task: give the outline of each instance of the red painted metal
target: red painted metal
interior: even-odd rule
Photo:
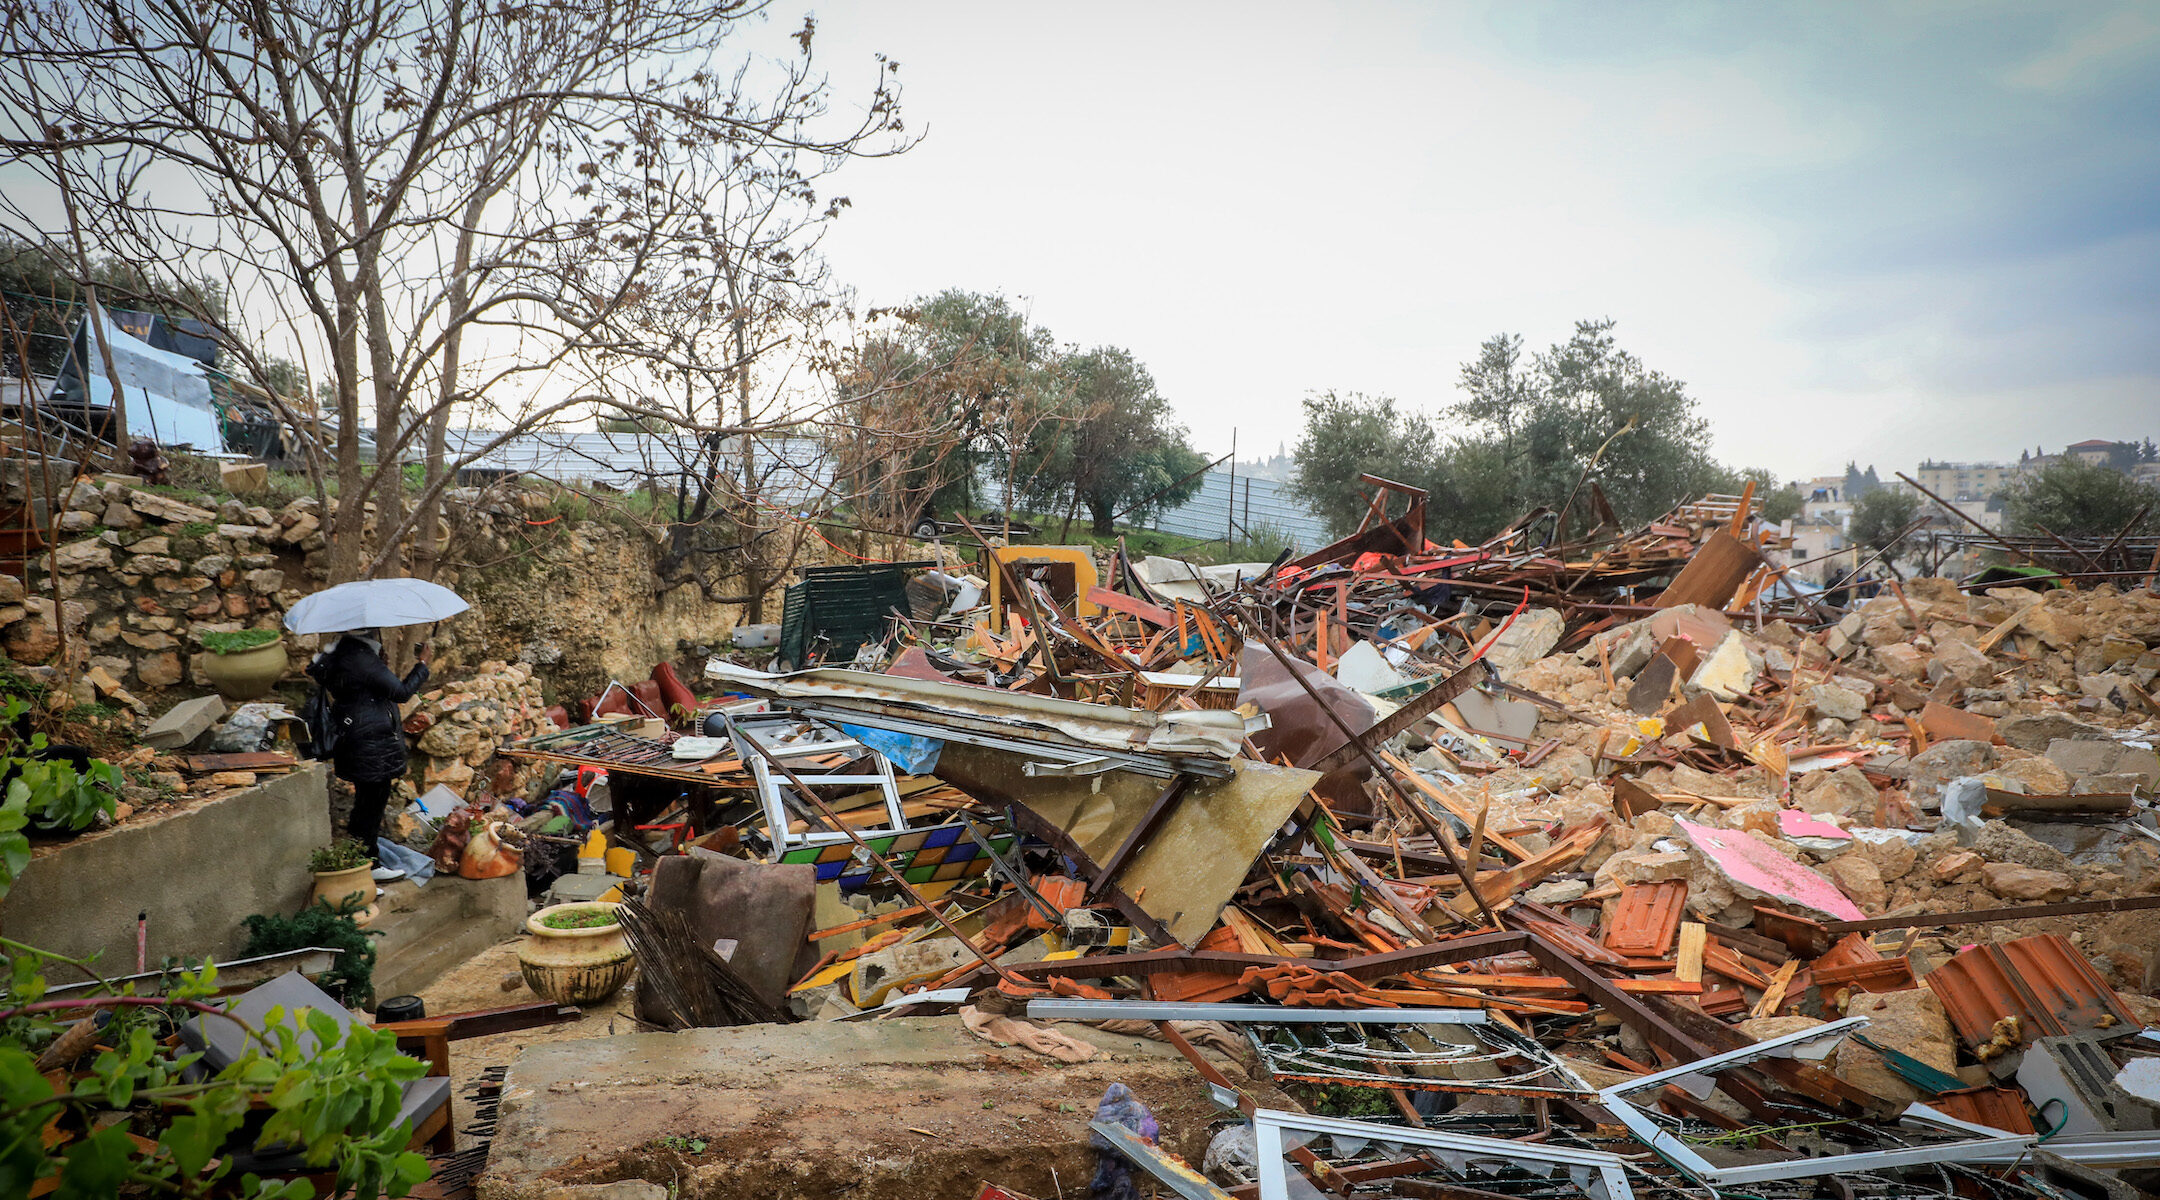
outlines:
[[[2009,1016],[2019,1017],[2024,1039],[2091,1031],[2135,1029],[2137,1022],[2087,960],[2061,936],[2046,933],[1995,945],[1981,945],[1959,953],[1927,975],[1925,981],[1936,994],[1963,1040],[1976,1047],[1987,1042],[1997,1021]]]
[[[1672,951],[1684,910],[1689,887],[1683,879],[1625,885],[1603,939],[1606,948],[1620,955],[1635,958],[1661,959]]]

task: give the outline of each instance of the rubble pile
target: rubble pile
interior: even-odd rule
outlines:
[[[2160,603],[2147,586],[2046,590],[1909,579],[1843,610],[1785,586],[1746,496],[1706,498],[1638,531],[1601,528],[1563,547],[1533,518],[1478,548],[1427,545],[1418,507],[1299,560],[1204,572],[1112,557],[1089,580],[1061,548],[984,547],[973,572],[930,571],[888,640],[834,647],[848,667],[772,675],[716,657],[706,676],[726,691],[663,720],[624,714],[516,743],[519,762],[605,770],[617,801],[654,789],[679,804],[636,820],[670,840],[600,826],[647,863],[616,887],[683,910],[695,940],[764,948],[709,967],[728,987],[767,988],[801,1020],[959,1013],[970,1031],[1069,1061],[1090,1051],[1045,1022],[1108,1022],[1176,1043],[1261,1152],[1208,1156],[1218,1183],[1275,1197],[1387,1177],[1400,1195],[1563,1194],[1526,1185],[1524,1140],[1561,1155],[1592,1194],[1701,1187],[1797,1198],[1834,1174],[1851,1194],[1920,1194],[1954,1177],[1987,1194],[2058,1197],[2065,1178],[2160,1168],[2151,1020],[2160,1015],[2160,881],[2152,805]],[[1190,1043],[1204,1034],[1241,1051],[1253,1082],[1374,1090],[1394,1115],[1359,1123],[1259,1106]],[[1098,1146],[1160,1179],[1192,1184],[1192,1169],[1097,1122]],[[682,856],[722,862],[732,904],[684,900]],[[1298,1133],[1333,1135],[1332,1150],[1269,1164]]]
[[[535,736],[556,728],[546,715],[542,686],[529,664],[496,661],[482,662],[474,675],[422,693],[404,721],[407,734],[412,735],[413,770],[400,781],[397,794],[409,799],[420,791],[443,785],[462,799],[477,795],[476,782],[482,769],[490,767],[503,743]],[[511,774],[483,781],[491,789],[507,793],[523,790],[528,780],[524,775]]]

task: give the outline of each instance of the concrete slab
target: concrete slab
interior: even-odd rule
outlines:
[[[160,749],[178,749],[192,742],[210,729],[227,711],[224,701],[215,695],[181,701],[155,720],[143,733],[141,740],[145,745]]]
[[[377,1001],[421,991],[440,976],[481,952],[522,932],[528,909],[524,877],[521,873],[495,879],[473,880],[438,874],[421,887],[404,880],[382,886],[379,902],[381,912],[368,930],[378,937],[378,956],[373,977]]]
[[[854,1200],[919,1200],[972,1197],[985,1179],[1034,1195],[1084,1195],[1093,1169],[1086,1125],[1107,1086],[1122,1081],[1155,1110],[1167,1148],[1198,1164],[1216,1113],[1196,1072],[1166,1044],[1068,1023],[1057,1027],[1105,1050],[1097,1060],[1069,1066],[1022,1049],[998,1047],[967,1034],[956,1016],[855,1023],[821,1022],[633,1035],[533,1046],[509,1069],[488,1171],[478,1180],[481,1200],[540,1200],[551,1187],[638,1178],[667,1186],[684,1200],[807,1200],[842,1195]],[[1216,1058],[1217,1066],[1264,1105],[1296,1107],[1269,1085],[1249,1084],[1241,1067]],[[673,1138],[703,1140],[705,1151],[692,1154]]]
[[[137,913],[148,913],[147,960],[152,966],[167,957],[235,957],[247,941],[241,919],[253,913],[295,913],[306,903],[313,881],[307,865],[310,851],[331,841],[324,766],[314,764],[234,793],[55,844],[40,845],[0,909],[0,934],[55,952],[78,957],[96,956],[107,973],[134,971]]]

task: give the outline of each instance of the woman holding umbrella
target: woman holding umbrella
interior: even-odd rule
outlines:
[[[381,866],[378,844],[381,824],[394,783],[406,773],[408,762],[400,706],[425,686],[429,675],[428,646],[424,641],[415,651],[415,665],[402,680],[391,671],[378,629],[366,629],[345,633],[306,668],[330,699],[330,720],[336,733],[331,759],[335,775],[352,785],[356,799],[346,828],[376,862],[374,876],[379,883],[402,877],[402,871]]]
[[[374,876],[381,882],[400,877],[401,872],[380,866],[379,832],[392,787],[407,770],[407,749],[400,706],[426,685],[429,675],[427,642],[419,644],[412,669],[402,680],[390,668],[379,630],[436,621],[468,609],[466,602],[442,586],[409,578],[350,582],[304,598],[287,613],[286,626],[298,633],[344,632],[306,668],[329,699],[330,758],[335,775],[353,785],[356,798],[347,829],[378,863]]]

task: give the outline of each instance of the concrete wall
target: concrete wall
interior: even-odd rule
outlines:
[[[137,913],[148,912],[147,962],[154,968],[164,957],[235,957],[247,940],[240,920],[253,913],[296,913],[305,903],[313,883],[307,864],[309,851],[332,840],[323,765],[314,764],[252,788],[158,817],[134,819],[114,829],[40,850],[0,906],[0,935],[77,958],[99,953],[99,969],[111,975],[134,971]]]

